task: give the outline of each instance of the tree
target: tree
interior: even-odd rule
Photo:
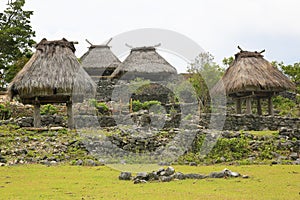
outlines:
[[[282,70],[284,74],[288,76],[295,84],[297,88],[297,92],[299,95],[300,91],[300,62],[296,63],[295,63],[292,65],[286,65],[282,62],[273,61],[272,64],[275,67]]]
[[[199,105],[205,112],[209,111],[210,96],[209,91],[218,81],[224,73],[224,69],[222,68],[214,62],[214,57],[209,53],[200,53],[195,59],[193,63],[191,63],[188,67],[188,71],[191,75],[190,79],[189,79],[193,86],[196,92],[197,100],[198,98]]]
[[[30,22],[30,18],[34,11],[25,11],[22,9],[25,3],[25,0],[16,0],[8,3],[8,7],[4,11],[3,13],[0,13],[0,69],[1,75],[0,88],[5,88],[19,70],[23,67],[24,61],[28,60],[32,54],[31,49],[32,45],[36,42],[32,39],[35,35],[35,33],[32,29]]]
[[[226,65],[224,66],[228,67],[234,62],[234,58],[232,56],[228,58],[225,57],[222,61],[223,65]]]

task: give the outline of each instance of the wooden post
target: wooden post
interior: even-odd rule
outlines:
[[[241,100],[242,99],[238,98],[236,100],[236,112],[237,114],[241,114]]]
[[[269,96],[268,99],[268,111],[269,115],[273,115],[272,116],[274,115],[273,106],[272,100],[272,96]]]
[[[251,98],[250,97],[246,99],[246,114],[252,114],[251,103]]]
[[[40,128],[41,126],[41,121],[40,108],[40,104],[37,100],[34,104],[34,121],[33,123],[35,128]]]
[[[261,101],[261,99],[259,98],[257,98],[257,111],[258,115],[262,115]]]
[[[133,101],[131,97],[130,99],[130,113],[134,112],[133,111],[133,104],[132,106]]]
[[[67,109],[68,124],[68,128],[73,129],[74,127],[74,123],[73,112],[72,101],[69,101],[66,103]]]

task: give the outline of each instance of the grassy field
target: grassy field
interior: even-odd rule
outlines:
[[[174,181],[166,183],[157,182],[144,184],[135,184],[131,181],[123,181],[117,180],[120,172],[106,166],[96,167],[62,166],[25,165],[21,166],[0,167],[0,199],[104,199],[173,199],[236,199],[300,199],[300,166],[290,165],[261,165],[229,166],[221,165],[192,167],[190,166],[174,166],[175,170],[185,173],[201,173],[207,174],[213,171],[220,171],[225,168],[245,174],[250,175],[249,179],[236,178],[220,179],[212,179],[190,180]]]

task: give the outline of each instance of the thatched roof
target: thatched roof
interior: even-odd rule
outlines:
[[[80,58],[82,66],[87,72],[90,76],[102,76],[104,71],[107,69],[113,70],[116,69],[121,62],[120,61],[113,53],[108,45],[91,45],[88,51]]]
[[[262,52],[253,52],[245,51],[241,50],[239,53],[235,54],[235,59],[231,66],[226,70],[221,80],[216,84],[212,90],[212,93],[221,93],[223,88],[224,88],[227,95],[238,96],[244,93],[255,92],[267,93],[265,92],[277,92],[295,88],[294,87],[294,84],[280,71],[276,68],[269,62],[263,58]]]
[[[88,93],[92,93],[95,91],[95,87],[94,83],[80,65],[74,53],[75,52],[75,48],[72,42],[69,42],[65,39],[53,41],[48,41],[44,38],[36,47],[36,51],[31,58],[23,68],[16,76],[10,84],[8,88],[11,98],[18,95],[23,103],[32,103],[36,97],[43,103],[61,103],[69,100],[70,97],[73,96],[76,90],[76,95],[85,95]]]
[[[121,74],[129,72],[133,74],[136,73],[136,74],[140,73],[149,74],[176,74],[177,70],[171,65],[160,55],[156,52],[156,48],[154,47],[139,47],[135,48],[132,48],[130,54],[119,66],[114,72],[111,76],[116,76],[121,73]]]

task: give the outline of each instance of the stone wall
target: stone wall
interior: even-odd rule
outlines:
[[[226,119],[224,125],[223,130],[254,130],[256,131],[269,129],[267,130],[278,130],[283,127],[286,127],[296,129],[300,129],[300,118],[292,118],[276,116],[270,116],[248,115],[241,115],[235,114],[237,115],[226,115]],[[200,122],[200,125],[205,127],[208,128],[209,126],[210,121],[211,117],[211,114],[202,114]]]
[[[180,114],[176,114],[173,116],[168,116],[152,115],[146,112],[140,112],[138,113],[134,113],[112,117],[113,116],[103,116],[83,115],[75,116],[75,123],[77,128],[86,127],[112,127],[118,124],[128,124],[128,122],[137,126],[144,127],[151,126],[152,121],[161,122],[165,124],[160,128],[175,128],[179,127],[183,120]],[[282,128],[299,129],[300,131],[300,118],[293,118],[274,116],[243,115],[226,115],[225,122],[222,130],[253,130],[257,131],[262,130],[278,130]],[[66,126],[66,120],[62,116],[56,115],[51,116],[42,116],[42,126]],[[22,118],[3,121],[1,122],[5,124],[10,123],[14,123],[22,127],[33,127],[33,117],[22,117]],[[212,128],[208,126],[211,122],[211,114],[202,114],[200,120],[198,124],[205,128]],[[163,119],[159,119],[160,116]],[[117,123],[115,119],[117,117]]]

